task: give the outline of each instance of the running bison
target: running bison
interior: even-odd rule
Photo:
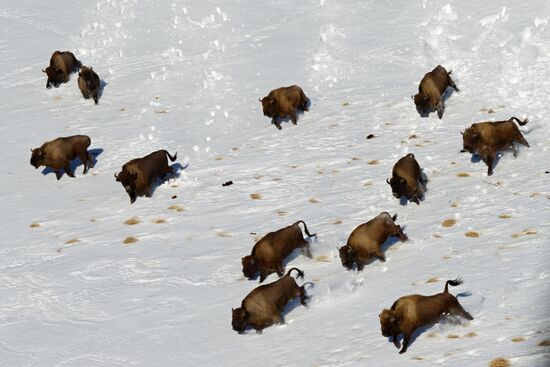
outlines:
[[[75,178],[74,174],[70,166],[71,161],[77,158],[81,160],[84,166],[83,174],[86,174],[89,168],[93,166],[94,159],[87,150],[91,143],[91,139],[85,135],[73,135],[75,136],[62,137],[46,142],[39,148],[31,149],[32,154],[30,161],[31,165],[37,169],[41,166],[45,166],[53,169],[58,181],[62,176],[62,169],[69,176]]]
[[[415,158],[414,154],[410,153],[398,160],[394,166],[392,172],[392,178],[385,181],[391,186],[393,196],[400,199],[403,195],[409,200],[414,202],[418,205],[424,196],[425,186],[425,182],[419,165]]]
[[[247,295],[242,302],[240,308],[232,309],[232,328],[240,334],[244,332],[249,324],[260,334],[264,328],[274,324],[280,324],[284,323],[282,312],[288,303],[293,299],[299,296],[302,305],[307,306],[307,297],[304,286],[298,286],[294,278],[290,276],[291,272],[295,270],[298,274],[297,277],[303,278],[304,274],[302,271],[296,268],[291,268],[286,275],[276,281],[269,284],[259,286]]]
[[[268,233],[255,244],[250,255],[248,255],[242,258],[242,271],[245,277],[250,279],[254,278],[257,272],[261,273],[259,283],[262,283],[269,274],[276,272],[280,277],[284,275],[283,264],[283,260],[297,248],[301,248],[307,257],[311,257],[309,246],[309,242],[303,238],[303,234],[299,225],[301,222],[304,226],[304,230],[308,238],[316,235],[310,234],[304,221],[298,221],[293,224],[277,231]]]
[[[462,284],[461,278],[453,280],[447,280],[443,293],[436,294],[431,296],[426,296],[415,294],[402,297],[397,300],[391,307],[391,309],[384,309],[379,316],[381,325],[381,331],[383,336],[390,337],[396,347],[401,347],[397,336],[404,334],[403,346],[399,353],[405,353],[410,342],[413,332],[418,328],[436,323],[445,314],[449,314],[459,316],[468,320],[473,320],[472,316],[462,308],[456,297],[448,292],[448,285],[455,286]]]
[[[260,100],[263,108],[263,114],[268,117],[272,118],[272,122],[278,129],[282,129],[278,118],[289,117],[295,126],[297,123],[297,109],[303,112],[308,111],[308,99],[301,88],[297,85],[293,85],[288,87],[283,87],[272,90],[268,95]]]
[[[98,75],[94,72],[92,67],[81,66],[78,76],[78,85],[80,90],[82,94],[85,99],[93,98],[95,104],[98,104],[98,100],[100,87],[100,79]]]
[[[463,148],[460,152],[468,152],[479,155],[488,167],[488,175],[492,175],[494,160],[498,152],[507,149],[513,149],[515,158],[517,155],[517,147],[513,144],[516,142],[528,147],[530,146],[514,122],[515,121],[521,126],[527,124],[528,120],[526,119],[522,121],[515,117],[512,117],[506,121],[486,122],[474,123],[462,133],[463,137]]]
[[[422,116],[426,116],[432,111],[437,111],[439,119],[441,119],[444,111],[443,96],[449,86],[458,92],[459,90],[450,76],[452,71],[447,72],[443,66],[439,65],[437,67],[423,77],[419,85],[419,93],[411,97],[414,101],[418,113]]]
[[[115,173],[116,181],[121,183],[130,197],[131,204],[135,202],[137,196],[143,196],[152,197],[152,186],[159,176],[164,180],[167,174],[173,174],[172,168],[168,164],[167,156],[173,163],[177,158],[177,152],[173,157],[165,150],[159,150],[141,158],[134,159],[124,164],[120,173]]]
[[[392,218],[387,212],[383,212],[371,220],[355,228],[350,235],[346,245],[339,248],[339,254],[343,266],[349,270],[353,268],[354,264],[357,264],[357,268],[360,272],[368,262],[377,257],[381,261],[385,262],[385,257],[380,248],[390,236],[396,236],[402,241],[406,241],[407,237],[403,232],[400,226],[395,224],[397,217],[396,213]]]
[[[55,51],[52,55],[50,61],[50,65],[46,69],[41,71],[47,74],[48,79],[47,80],[46,87],[49,89],[52,85],[57,88],[61,83],[65,83],[69,81],[69,75],[79,69],[81,65],[81,61],[77,60],[73,53],[69,51]]]

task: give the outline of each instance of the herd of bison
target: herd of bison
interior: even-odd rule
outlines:
[[[240,307],[232,310],[232,328],[241,334],[250,326],[259,332],[270,325],[283,323],[282,313],[287,304],[296,297],[300,297],[301,304],[305,306],[308,299],[304,286],[298,286],[291,274],[295,270],[298,278],[303,277],[304,273],[295,267],[284,273],[283,262],[295,249],[301,249],[306,256],[311,257],[308,240],[303,237],[301,223],[308,238],[313,237],[303,220],[289,226],[267,234],[254,245],[250,254],[242,258],[242,272],[247,279],[255,279],[258,274],[260,284],[272,273],[277,273],[280,279],[269,284],[257,287],[244,298]],[[403,333],[403,344],[399,353],[406,352],[413,333],[417,328],[435,323],[446,313],[472,320],[472,316],[462,308],[455,296],[449,293],[448,286],[458,286],[463,282],[459,279],[447,281],[443,292],[431,296],[409,295],[400,298],[388,309],[384,309],[379,316],[382,335],[389,338],[400,349],[398,338]],[[386,261],[381,247],[390,237],[395,236],[403,242],[408,238],[396,222],[397,216],[383,212],[376,217],[354,229],[350,235],[346,244],[338,249],[343,268],[362,270],[366,264],[376,259]],[[488,167],[488,175],[492,175],[494,160],[498,151],[513,149],[515,157],[517,151],[514,142],[530,147],[515,123],[523,126],[528,122],[513,117],[506,121],[474,123],[463,132],[463,152],[468,152],[481,157]],[[164,180],[173,172],[167,160],[174,162],[178,154],[171,155],[167,150],[158,150],[144,157],[134,159],[124,164],[121,171],[115,174],[115,179],[122,184],[132,203],[140,196],[152,197],[151,188],[158,178]],[[84,164],[84,175],[95,161],[87,150],[92,140],[83,134],[55,139],[44,143],[41,147],[33,149],[30,162],[35,168],[46,166],[54,170],[59,181],[63,170],[69,177],[74,177],[70,163],[77,158]],[[51,57],[50,64],[44,71],[47,75],[47,88],[56,87],[69,81],[71,73],[78,71],[78,86],[85,99],[92,97],[97,105],[100,94],[100,79],[91,67],[86,67],[69,51],[61,52],[55,51]],[[418,93],[412,97],[418,113],[423,117],[435,111],[441,120],[444,110],[444,97],[448,87],[460,91],[445,68],[439,65],[421,79]],[[293,124],[297,125],[297,113],[308,111],[309,100],[299,86],[294,85],[276,89],[260,100],[265,116],[272,118],[272,123],[281,130],[280,119],[289,118]],[[426,181],[422,174],[421,168],[413,154],[407,154],[394,164],[391,178],[387,180],[395,197],[399,199],[404,198],[417,204],[424,199]]]

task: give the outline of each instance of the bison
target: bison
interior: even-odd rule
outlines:
[[[527,124],[528,120],[526,119],[522,121],[515,117],[512,117],[506,121],[486,122],[474,123],[462,133],[463,137],[463,148],[461,152],[468,152],[479,155],[488,167],[488,175],[493,175],[493,166],[494,160],[498,151],[506,149],[513,149],[515,158],[517,155],[517,147],[513,144],[516,142],[528,147],[530,146],[514,122],[515,121],[521,126]]]
[[[308,111],[308,99],[301,88],[295,84],[291,86],[278,88],[273,90],[265,97],[258,101],[262,102],[263,114],[268,117],[272,118],[272,122],[280,131],[281,125],[277,118],[289,117],[295,126],[297,123],[297,118],[296,113],[298,109],[303,112]]]
[[[79,69],[82,64],[79,60],[77,60],[73,53],[69,51],[55,51],[52,55],[50,61],[50,65],[46,69],[41,71],[47,74],[48,79],[47,80],[46,87],[49,89],[52,85],[57,88],[59,84],[68,82],[69,78],[69,75]]]
[[[419,165],[415,158],[414,154],[410,153],[397,161],[393,167],[391,179],[387,179],[386,181],[391,187],[393,196],[400,199],[403,195],[409,200],[414,202],[418,205],[424,196],[425,186],[425,182]]]
[[[165,150],[159,150],[141,158],[134,159],[124,164],[120,173],[115,173],[116,181],[121,183],[130,197],[131,204],[135,202],[137,196],[143,196],[152,197],[152,191],[151,187],[159,176],[164,180],[167,174],[173,174],[172,168],[168,164],[167,156],[173,163],[177,158],[177,152],[173,157]]]
[[[93,98],[95,104],[98,104],[98,99],[100,87],[100,80],[98,75],[94,72],[92,67],[81,66],[78,76],[78,85],[80,90],[82,94],[85,99]]]
[[[67,175],[74,178],[74,174],[70,166],[71,161],[78,157],[81,160],[84,166],[83,174],[86,174],[89,168],[93,166],[94,159],[87,150],[91,143],[90,137],[83,135],[73,135],[75,136],[62,137],[46,142],[40,148],[31,149],[32,154],[30,161],[31,165],[37,169],[42,165],[50,168],[54,170],[58,181],[63,176],[60,170],[64,170]]]
[[[248,255],[242,258],[242,271],[245,277],[250,279],[254,278],[257,272],[261,273],[259,283],[262,283],[269,274],[276,272],[280,277],[284,275],[283,266],[283,260],[297,248],[302,248],[307,257],[312,257],[309,248],[309,242],[304,239],[301,229],[299,225],[301,222],[304,226],[304,230],[309,239],[317,234],[310,234],[304,221],[298,221],[293,224],[277,231],[268,233],[255,244],[250,255]]]
[[[289,301],[299,296],[302,305],[307,306],[307,297],[304,286],[298,286],[294,278],[290,277],[291,271],[297,270],[297,277],[303,278],[304,272],[296,268],[291,268],[285,276],[272,283],[260,286],[256,288],[246,296],[242,302],[240,307],[236,309],[232,309],[232,328],[240,334],[244,333],[248,325],[254,328],[260,334],[264,328],[274,324],[280,324],[284,323],[282,312]]]
[[[390,337],[396,347],[400,347],[398,336],[404,334],[403,346],[399,353],[405,353],[410,342],[413,332],[418,328],[436,323],[444,314],[450,314],[462,317],[469,320],[473,320],[473,317],[467,312],[463,308],[459,303],[456,297],[448,292],[448,285],[455,286],[462,284],[461,278],[453,280],[447,280],[443,293],[427,296],[415,294],[402,297],[395,301],[389,310],[385,308],[379,316],[381,325],[381,331],[383,336]]]
[[[342,265],[350,271],[356,263],[359,271],[363,270],[364,266],[373,258],[377,258],[381,261],[385,261],[385,257],[381,250],[382,244],[391,236],[397,236],[402,241],[406,241],[408,238],[403,232],[400,226],[395,224],[397,217],[396,213],[392,218],[387,212],[383,212],[369,221],[360,225],[353,230],[349,237],[346,245],[338,249]]]
[[[439,119],[441,119],[444,111],[443,96],[449,86],[458,92],[459,90],[450,76],[452,71],[447,72],[443,66],[439,65],[437,67],[423,77],[419,85],[419,93],[411,97],[414,101],[418,113],[422,116],[428,115],[432,111],[437,111]]]

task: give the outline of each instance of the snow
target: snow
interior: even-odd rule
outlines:
[[[538,344],[550,338],[550,275],[548,166],[550,133],[546,128],[550,102],[550,3],[544,0],[463,2],[431,1],[204,1],[98,0],[94,3],[54,0],[43,3],[24,0],[2,5],[0,28],[2,172],[2,241],[0,251],[0,364],[7,366],[246,366],[261,363],[273,366],[486,366],[497,357],[506,358],[515,366],[548,366],[548,348]],[[311,246],[314,260],[297,254],[286,265],[303,269],[311,298],[309,309],[294,301],[285,312],[285,324],[240,336],[231,329],[231,311],[258,283],[243,279],[239,258],[249,253],[257,237],[301,219],[319,236]],[[446,320],[420,332],[403,356],[381,333],[378,314],[402,295],[439,293],[447,280],[462,276],[465,284],[451,288],[474,321]],[[387,246],[385,263],[375,261],[359,273],[342,268],[337,250],[355,227],[384,211],[396,214],[410,241]],[[507,119],[512,116],[531,120],[522,129],[532,148],[520,147],[517,159],[505,152],[489,178],[484,164],[463,153],[460,133],[473,122]],[[84,176],[80,165],[74,179],[45,174],[29,165],[30,150],[57,136],[89,134],[98,163]],[[113,175],[126,161],[162,148],[178,153],[177,176],[156,188],[152,198],[139,198],[133,206]],[[48,91],[43,72],[54,50],[71,50],[106,83],[99,105],[81,97],[74,73],[70,82]],[[444,119],[419,117],[410,98],[423,75],[439,63],[451,70],[460,92],[448,97]],[[258,100],[274,87],[299,84],[313,103],[295,127],[287,121],[280,132],[262,114]],[[429,179],[425,202],[401,206],[385,182],[398,158],[412,151]],[[452,227],[441,226],[445,219],[457,220]],[[138,242],[123,244],[131,236]],[[265,282],[278,279],[274,273]]]

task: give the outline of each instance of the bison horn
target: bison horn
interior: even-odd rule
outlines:
[[[257,99],[261,102],[263,101],[261,99]]]
[[[116,178],[118,178],[118,174],[116,171],[114,174],[115,179]]]
[[[390,181],[388,177],[386,180],[387,185],[388,184],[390,184]]]
[[[44,69],[41,70],[43,71],[41,72],[46,73]]]

